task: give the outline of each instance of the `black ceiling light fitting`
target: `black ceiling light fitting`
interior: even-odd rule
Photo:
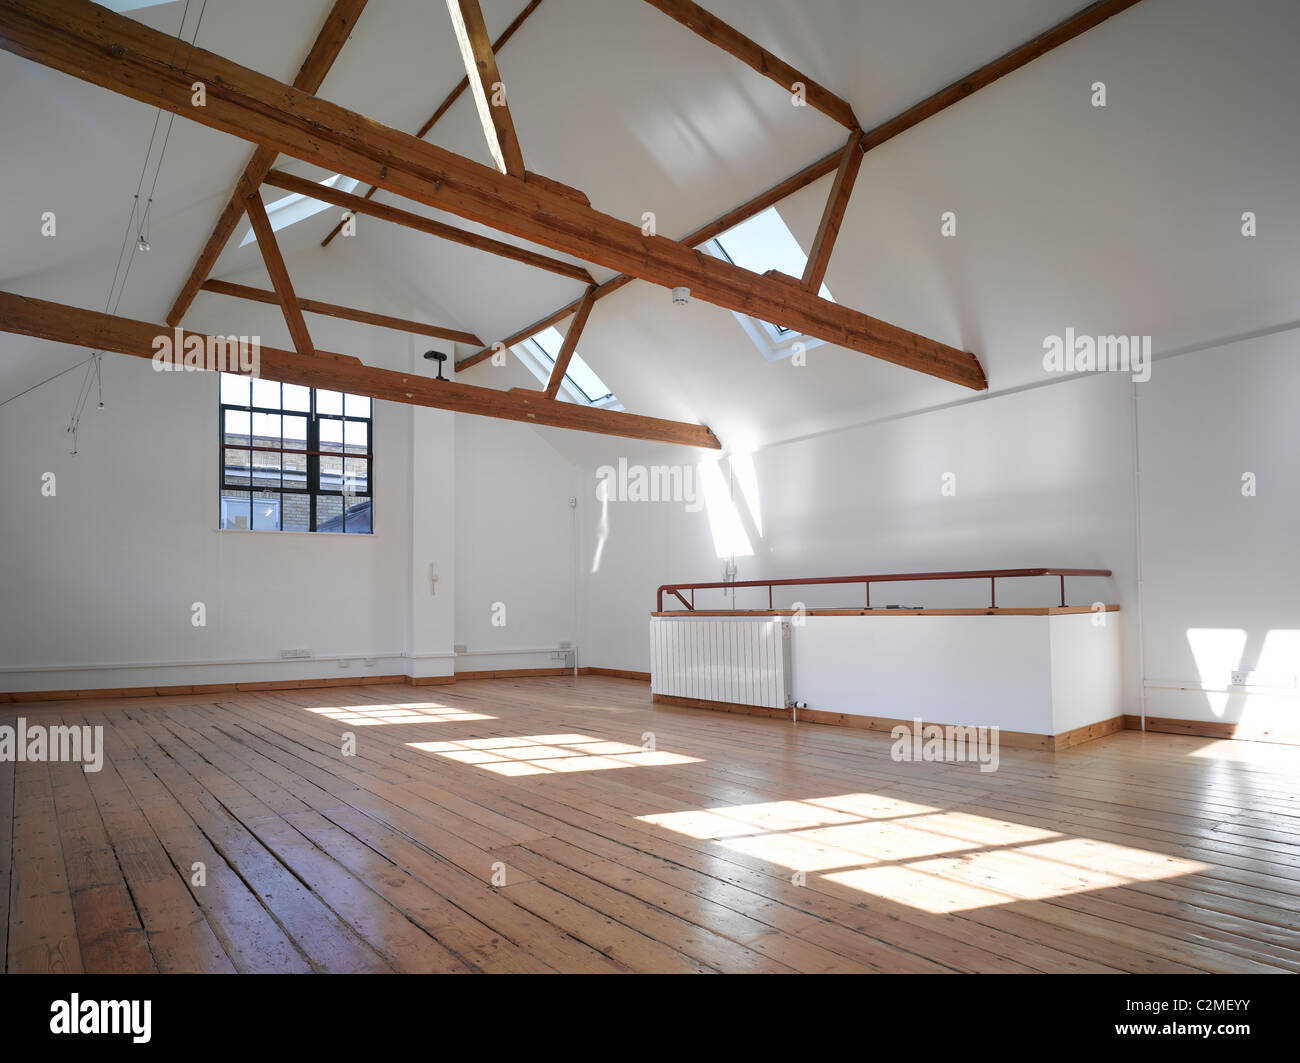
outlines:
[[[424,358],[438,362],[438,372],[435,379],[440,380],[448,380],[442,374],[442,368],[448,356],[446,353],[431,350],[424,353]]]

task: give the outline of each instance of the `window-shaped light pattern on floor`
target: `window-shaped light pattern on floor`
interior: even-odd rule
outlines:
[[[700,763],[699,759],[665,751],[648,750],[635,745],[578,734],[544,734],[523,736],[506,736],[453,741],[408,743],[413,748],[505,776],[523,776]]]
[[[307,711],[350,726],[373,726],[445,723],[461,723],[491,720],[497,718],[487,714],[446,706],[431,702],[398,704],[364,704],[308,707]]]
[[[877,794],[850,793],[813,799],[770,802],[645,815],[639,820],[748,856],[892,902],[938,914],[1031,901],[1199,873],[1209,869],[1203,863],[1158,852],[961,811],[952,811]]]
[[[373,531],[374,462],[372,402],[371,398],[225,373],[220,375],[219,430],[219,528],[229,530],[284,531],[368,534]]]

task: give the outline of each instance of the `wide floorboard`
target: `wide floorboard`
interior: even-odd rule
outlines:
[[[475,681],[448,687],[379,686],[6,706],[0,723],[102,725],[106,755],[98,773],[67,763],[0,763],[0,951],[7,972],[345,971],[490,972],[1300,972],[1300,748],[1126,732],[1058,754],[1003,749],[995,773],[970,764],[893,761],[888,735],[653,705],[644,683],[588,677]]]

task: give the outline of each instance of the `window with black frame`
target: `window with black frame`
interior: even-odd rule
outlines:
[[[223,373],[220,378],[220,529],[370,534],[373,529],[373,403],[368,397]]]

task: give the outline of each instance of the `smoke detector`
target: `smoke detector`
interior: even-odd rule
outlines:
[[[672,300],[675,305],[686,305],[689,301],[690,295],[690,291],[689,287],[676,287],[672,289]]]

